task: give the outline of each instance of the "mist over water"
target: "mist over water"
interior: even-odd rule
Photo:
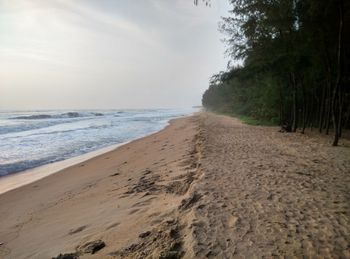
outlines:
[[[12,111],[0,112],[0,176],[11,174],[29,169],[46,164],[66,159],[86,153],[112,145],[122,143],[151,134],[165,127],[170,119],[194,113],[196,109],[148,109],[146,110],[97,110],[57,111]]]

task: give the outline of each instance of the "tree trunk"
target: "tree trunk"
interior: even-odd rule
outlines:
[[[292,131],[295,132],[296,132],[298,125],[298,116],[297,99],[297,88],[296,81],[294,73],[291,73],[291,78],[293,90],[293,105],[292,112],[293,116]]]
[[[322,133],[322,130],[324,122],[325,109],[326,107],[325,102],[326,88],[326,84],[322,84],[322,94],[320,103],[319,118],[319,133]]]
[[[307,122],[307,103],[305,89],[304,85],[302,80],[300,80],[300,82],[302,93],[302,99],[303,103],[302,106],[302,119],[303,117],[302,122],[303,123],[302,130],[302,134],[306,133],[305,132],[305,130]]]
[[[332,111],[331,102],[331,81],[328,81],[327,84],[327,91],[326,108],[325,125],[326,135],[330,134],[329,133],[331,118],[331,109]]]
[[[348,104],[348,108],[347,113],[346,111],[344,118],[345,116],[344,121],[344,127],[345,127],[349,124],[350,116],[350,101]]]
[[[283,100],[282,85],[283,84],[279,83],[279,89],[280,101],[279,118],[280,116],[279,121],[280,126],[282,126],[284,124],[284,120],[283,116],[284,118],[283,105]]]
[[[325,116],[324,129],[326,130],[325,134],[328,135],[329,133],[330,126],[331,122],[332,110],[332,90],[333,86],[332,73],[332,69],[329,51],[329,48],[327,42],[327,38],[326,38],[324,33],[321,34],[325,37],[323,37],[324,55],[324,59],[326,76],[326,95],[325,106],[326,104],[325,111]]]
[[[329,131],[331,122],[331,98],[329,98],[327,106],[328,106],[327,111],[328,109],[327,113],[326,122],[326,135],[329,135]]]
[[[333,111],[332,114],[334,129],[334,135],[333,146],[337,146],[339,139],[341,131],[342,123],[342,107],[343,103],[342,98],[343,93],[342,88],[342,84],[343,62],[343,45],[344,23],[344,5],[343,0],[339,0],[339,28],[338,39],[337,62],[337,77],[335,86],[333,91],[332,104]]]
[[[312,132],[314,120],[314,117],[312,115],[314,114],[314,110],[317,105],[318,104],[314,104],[315,102],[313,96],[315,96],[315,92],[313,92],[313,94],[310,99],[311,99],[308,111],[307,118],[307,122],[309,125]]]

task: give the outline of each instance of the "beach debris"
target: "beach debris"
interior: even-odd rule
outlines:
[[[52,257],[52,259],[78,259],[79,257],[78,253],[68,253],[64,254],[60,254],[56,257]]]
[[[139,235],[139,238],[144,238],[150,235],[151,233],[151,231],[147,231],[142,233]]]
[[[122,258],[152,258],[173,259],[182,258],[184,255],[183,242],[182,237],[180,234],[180,230],[184,227],[180,225],[178,220],[174,219],[168,219],[157,227],[149,231],[140,234],[138,238],[143,238],[128,246],[117,251],[112,252],[109,255]]]
[[[120,175],[120,173],[118,172],[115,173],[110,175],[110,177],[112,177]]]
[[[185,210],[191,208],[195,203],[199,201],[199,200],[202,196],[196,192],[195,192],[187,199],[182,200],[181,205],[178,207],[182,210]]]
[[[191,172],[186,175],[179,176],[182,178],[182,179],[173,181],[168,185],[166,186],[165,187],[167,193],[172,193],[180,195],[184,195],[187,192],[195,178],[194,175],[196,174],[193,172]],[[183,180],[183,178],[184,178],[186,179]]]
[[[125,194],[139,193],[144,192],[148,192],[151,194],[157,193],[157,192],[161,190],[162,187],[156,184],[160,177],[159,175],[152,175],[152,176],[147,178],[143,176],[139,180],[134,186],[129,188],[127,192]]]
[[[292,132],[292,125],[287,121],[286,121],[282,123],[281,127],[282,128],[278,131],[282,133],[286,132],[288,133]]]
[[[101,240],[96,240],[94,241],[88,242],[81,246],[77,247],[77,251],[82,253],[86,253],[93,254],[97,252],[106,246],[105,242],[104,242]]]
[[[52,257],[52,259],[78,259],[79,257],[80,256],[84,254],[94,254],[106,246],[106,244],[101,240],[97,240],[89,242],[88,242],[76,248],[76,252],[72,253],[68,253],[62,254],[61,253],[57,256],[56,257]]]
[[[145,175],[152,173],[152,171],[151,170],[147,168],[144,172],[144,176]]]
[[[162,253],[159,258],[162,259],[178,259],[182,257],[183,255],[183,251],[177,251],[175,250],[173,251],[174,250],[170,251],[162,252]]]
[[[168,226],[169,225],[176,223],[176,220],[173,218],[169,218],[165,220],[165,222]]]

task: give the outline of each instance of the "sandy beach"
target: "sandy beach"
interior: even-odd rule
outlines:
[[[331,138],[312,133],[300,134],[279,133],[277,127],[247,126],[235,118],[207,113],[201,113],[193,116],[174,120],[162,131],[140,139],[29,184],[0,195],[0,258],[203,258],[350,258],[350,142],[343,139],[341,147],[330,147]]]

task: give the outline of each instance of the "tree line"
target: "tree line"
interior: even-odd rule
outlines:
[[[292,132],[299,130],[303,133],[307,127],[317,128],[320,133],[334,134],[333,146],[337,146],[345,128],[350,128],[350,53],[348,47],[350,43],[350,33],[349,26],[350,14],[349,9],[350,1],[340,0],[230,0],[232,8],[230,16],[224,18],[220,27],[222,31],[226,35],[227,51],[233,60],[241,61],[239,65],[229,66],[227,70],[213,76],[210,81],[210,85],[203,95],[202,102],[204,107],[218,112],[231,112],[271,121],[283,125]]]

